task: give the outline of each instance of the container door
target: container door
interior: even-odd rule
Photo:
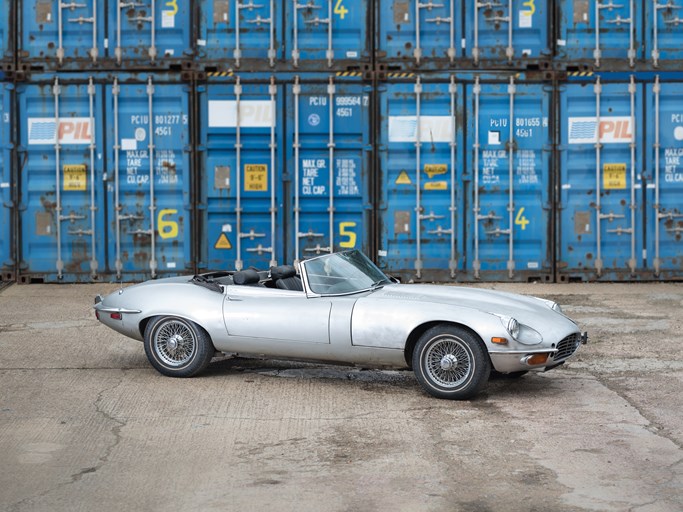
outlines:
[[[476,63],[482,61],[506,62],[510,64],[521,59],[537,59],[550,56],[549,43],[549,29],[551,25],[548,14],[549,6],[548,2],[530,0],[509,0],[501,2],[466,2],[466,19],[467,55]]]
[[[258,64],[265,61],[269,67],[275,66],[276,60],[282,58],[281,38],[279,34],[282,16],[282,3],[274,0],[201,0],[200,5],[199,36],[198,43],[200,56],[212,65],[211,60],[229,60],[231,66],[240,67],[244,58]]]
[[[654,67],[664,66],[668,63],[677,66],[681,65],[676,62],[683,58],[683,0],[645,0],[645,14],[647,41],[646,53],[645,58],[649,59]]]
[[[331,78],[328,84],[299,83],[298,78],[294,85],[287,85],[287,167],[292,179],[292,215],[287,217],[293,221],[288,227],[288,256],[291,261],[345,249],[358,248],[367,252],[371,240],[366,235],[369,231],[368,171],[370,164],[370,93],[361,84],[335,83]]]
[[[0,82],[0,281],[12,279],[14,275],[14,267],[12,243],[13,239],[12,222],[13,203],[12,196],[12,162],[11,158],[12,140],[11,136],[13,119],[11,108],[11,97],[12,85]]]
[[[273,83],[247,84],[242,85],[238,79],[235,83],[213,83],[200,88],[201,144],[200,150],[201,202],[200,207],[203,211],[200,267],[215,270],[243,269],[252,266],[262,269],[283,263],[283,225],[282,124],[278,114],[282,112],[282,88]]]
[[[642,88],[633,81],[624,83],[603,83],[598,78],[595,83],[569,83],[561,89],[560,131],[561,135],[561,158],[559,175],[560,199],[560,234],[558,271],[563,277],[582,279],[631,279],[642,265],[643,236],[642,231],[642,190],[640,170],[642,166]]]
[[[21,46],[21,56],[35,64],[42,62],[47,67],[60,67],[77,62],[96,62],[104,56],[104,22],[106,11],[103,0],[76,2],[67,2],[47,0],[22,0],[21,5],[21,18],[18,35]]]
[[[118,0],[109,2],[108,17],[108,57],[116,60],[116,64],[143,65],[191,57],[191,33],[190,2],[174,0],[162,1],[147,0],[128,2]]]
[[[455,277],[462,264],[461,207],[463,170],[462,151],[462,86],[451,79],[450,83],[422,83],[419,79],[414,83],[389,83],[380,95],[381,108],[380,161],[381,189],[379,209],[380,238],[378,256],[379,266],[391,273],[397,273],[406,278],[413,278],[446,281]]]
[[[468,218],[467,267],[475,279],[550,279],[552,274],[552,254],[550,248],[550,155],[552,147],[552,136],[549,128],[550,92],[541,84],[518,83],[511,77],[508,83],[479,83],[478,79],[467,88],[468,110],[472,114],[468,122],[468,169],[472,170],[472,192],[468,196],[467,214]]]
[[[417,66],[434,64],[435,59],[452,63],[461,56],[460,42],[462,38],[461,19],[461,4],[455,0],[449,0],[441,2],[423,2],[419,0],[393,0],[384,2],[377,2],[378,8],[377,18],[379,26],[377,45],[380,55],[389,62],[398,61]]]
[[[4,70],[4,64],[11,64],[14,56],[13,51],[14,42],[13,42],[15,30],[14,25],[14,6],[15,2],[8,0],[0,0],[0,12],[4,13],[0,18],[0,71]]]
[[[305,3],[299,0],[285,0],[288,32],[287,37],[288,55],[294,67],[312,68],[316,70],[324,69],[324,66],[331,67],[340,62],[356,62],[369,56],[367,27],[369,11],[369,1],[335,0],[331,1],[319,0],[312,0]]]
[[[106,232],[104,222],[105,209],[103,187],[103,168],[102,89],[92,83],[63,84],[56,78],[52,82],[39,85],[23,85],[18,89],[19,101],[21,154],[21,185],[22,195],[20,209],[21,235],[21,252],[20,273],[24,275],[40,274],[44,280],[85,281],[96,278],[105,267]]]
[[[652,175],[648,176],[647,199],[647,268],[653,270],[655,276],[666,279],[680,277],[683,266],[683,84],[679,82],[660,82],[658,77],[654,84],[648,84],[646,88],[647,99],[647,169],[652,169]]]
[[[559,5],[560,20],[557,57],[570,65],[580,60],[600,68],[604,59],[617,59],[620,66],[625,60],[632,68],[637,58],[641,58],[641,49],[642,34],[640,21],[642,14],[640,1],[630,0],[615,2],[611,0],[560,0]]]
[[[110,235],[108,250],[109,271],[116,274],[117,279],[140,280],[156,276],[191,272],[193,267],[191,255],[191,221],[189,141],[189,92],[186,86],[175,84],[154,83],[150,77],[147,83],[119,83],[117,79],[106,86],[108,155],[108,208],[107,225]]]

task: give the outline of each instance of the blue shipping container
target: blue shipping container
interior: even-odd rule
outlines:
[[[14,16],[14,2],[10,0],[0,0],[0,12],[3,14],[0,17],[0,71],[4,69],[5,65],[11,63],[14,57],[13,51],[14,45],[14,35],[15,31],[14,26],[15,21]]]
[[[647,268],[652,270],[655,276],[663,279],[680,278],[683,270],[683,83],[657,79],[652,83],[647,84],[645,88],[647,100],[646,158],[646,169],[651,170],[647,177],[647,260]]]
[[[17,90],[19,109],[18,117],[21,121],[19,154],[22,160],[20,219],[21,225],[20,274],[44,274],[46,280],[85,280],[97,277],[106,267],[106,229],[104,221],[103,153],[104,133],[102,94],[97,94],[97,88],[92,82],[65,85],[56,78],[50,82],[19,86]]]
[[[551,184],[550,161],[552,146],[552,132],[550,126],[551,88],[538,83],[522,83],[511,77],[507,83],[471,83],[466,87],[467,137],[467,168],[471,174],[471,186],[468,190],[466,208],[467,220],[466,269],[473,278],[490,280],[517,279],[526,280],[535,279],[552,280],[551,221]]]
[[[319,71],[327,67],[350,65],[370,59],[370,44],[368,29],[370,10],[370,0],[357,1],[345,0],[326,1],[322,0],[313,0],[303,3],[299,0],[283,0],[286,13],[286,44],[287,48],[285,57],[296,68],[308,69]]]
[[[462,15],[460,3],[453,0],[441,3],[424,3],[419,0],[397,0],[392,2],[377,2],[377,32],[376,47],[382,61],[405,63],[411,65],[423,65],[428,67],[436,62],[453,62],[462,56]]]
[[[558,0],[559,21],[556,59],[570,66],[581,64],[599,67],[608,61],[617,66],[634,66],[637,59],[641,59],[643,42],[641,22],[644,13],[642,7],[643,2],[628,0],[621,2],[594,0]]]
[[[643,248],[644,241],[642,221],[643,209],[641,170],[643,166],[643,100],[644,88],[633,80],[629,82],[605,83],[598,77],[594,83],[569,83],[560,88],[560,113],[561,153],[559,175],[560,203],[558,207],[559,223],[559,240],[558,273],[561,279],[613,280],[630,279],[639,275],[643,267]]]
[[[466,55],[476,63],[483,61],[487,63],[512,63],[521,59],[528,60],[547,59],[551,57],[550,38],[550,2],[530,0],[512,0],[499,4],[475,1],[465,2],[466,8],[465,21]]]
[[[189,273],[193,271],[191,218],[190,123],[190,89],[187,85],[160,82],[157,77],[132,83],[122,75],[120,81],[116,77],[104,86],[105,101],[107,164],[107,227],[109,235],[107,259],[109,272],[129,280],[139,280],[155,276]]]
[[[358,83],[336,82],[330,78],[328,83],[295,82],[286,86],[286,109],[284,113],[287,137],[286,142],[287,153],[286,166],[291,185],[287,222],[292,221],[287,228],[288,257],[290,261],[338,250],[357,248],[368,252],[371,245],[369,234],[371,206],[369,196],[369,174],[371,153],[370,90]]]
[[[198,87],[200,110],[200,143],[199,150],[201,185],[200,199],[201,223],[200,269],[220,270],[241,269],[251,266],[262,268],[283,263],[284,204],[283,181],[283,145],[284,129],[282,118],[284,101],[282,86],[267,82],[241,84],[237,77],[233,83],[212,83]]]
[[[671,0],[664,2],[654,0],[644,2],[645,6],[644,20],[646,21],[646,39],[645,58],[649,60],[654,67],[664,66],[668,64],[680,68],[680,61],[683,57],[683,36],[681,14],[683,4],[682,0]]]
[[[377,259],[381,268],[408,278],[413,276],[435,280],[448,280],[462,269],[463,257],[462,185],[464,164],[463,125],[463,85],[452,80],[448,83],[389,83],[379,92],[380,114],[379,146],[381,190],[379,198],[379,242]]]
[[[12,195],[13,186],[12,167],[12,133],[13,122],[11,98],[13,85],[5,83],[0,83],[0,281],[14,279],[14,262],[12,242],[13,238],[13,215],[14,207]]]
[[[158,64],[192,58],[192,27],[189,2],[110,2],[103,0],[79,3],[75,2],[68,3],[39,0],[22,0],[19,13],[18,38],[20,60],[34,66],[39,65],[45,68],[83,69],[88,65],[122,65],[123,69]],[[149,11],[154,5],[154,12]]]
[[[256,63],[266,63],[270,67],[283,58],[283,51],[281,31],[283,12],[282,1],[266,0],[257,3],[225,0],[202,0],[198,3],[200,8],[197,43],[198,57],[208,65],[212,65],[217,61],[229,61],[231,66],[240,67],[245,59],[252,65]]]

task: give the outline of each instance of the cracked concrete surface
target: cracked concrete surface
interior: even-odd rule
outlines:
[[[0,292],[0,510],[14,511],[169,510],[355,510],[544,511],[680,511],[683,500],[683,360],[679,341],[683,326],[683,284],[522,285],[479,285],[557,299],[568,313],[591,331],[591,342],[572,363],[544,374],[531,374],[517,380],[492,379],[486,392],[474,402],[444,402],[425,396],[410,372],[366,370],[289,362],[230,359],[215,361],[199,379],[168,379],[157,374],[147,364],[141,344],[104,328],[93,319],[91,305],[94,294],[115,290],[116,285],[12,286]]]

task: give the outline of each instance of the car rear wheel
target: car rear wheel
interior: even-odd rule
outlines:
[[[144,336],[144,345],[147,358],[155,369],[164,375],[176,377],[191,377],[202,371],[210,362],[215,351],[209,335],[195,323],[181,318],[165,316],[152,319],[147,325]]]
[[[428,393],[439,398],[461,400],[472,398],[483,389],[487,383],[491,369],[490,361],[485,348],[479,338],[467,330],[456,326],[443,324],[431,328],[422,335],[413,350],[413,368],[417,379]]]

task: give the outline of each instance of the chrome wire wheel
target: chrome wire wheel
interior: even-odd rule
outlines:
[[[466,344],[457,338],[449,335],[443,335],[433,339],[424,356],[425,370],[430,379],[439,385],[445,388],[457,388],[467,381],[471,374],[474,364],[472,355]]]
[[[185,322],[179,319],[167,319],[157,325],[153,337],[153,349],[158,358],[165,364],[172,367],[180,367],[186,365],[194,356],[197,350],[197,338],[192,328]]]

